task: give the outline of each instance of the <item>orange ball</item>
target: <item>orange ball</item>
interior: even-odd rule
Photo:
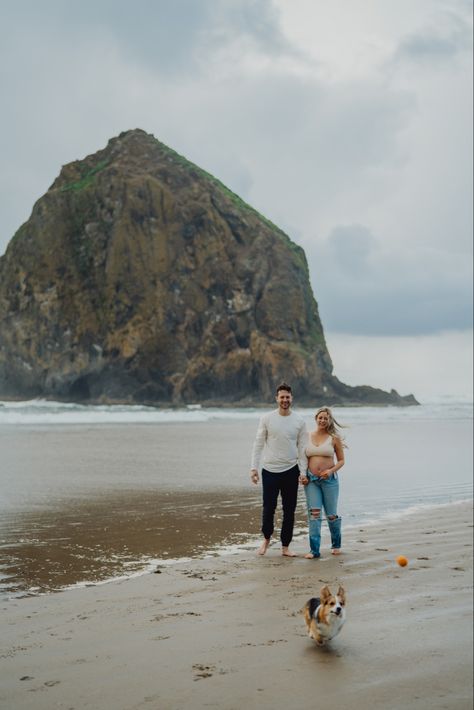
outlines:
[[[399,555],[396,559],[397,562],[399,566],[404,567],[408,564],[408,560],[405,556],[401,555]]]

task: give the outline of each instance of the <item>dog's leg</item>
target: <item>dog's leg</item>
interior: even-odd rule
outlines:
[[[304,609],[303,610],[305,621],[307,627],[308,633],[309,636],[312,637],[311,628],[312,616],[311,618],[310,604],[311,600],[309,600],[305,605]]]

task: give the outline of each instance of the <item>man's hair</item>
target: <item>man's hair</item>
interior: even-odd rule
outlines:
[[[276,394],[278,395],[278,393],[282,390],[284,390],[292,394],[292,390],[290,385],[289,385],[285,382],[283,382],[279,384],[276,390]]]

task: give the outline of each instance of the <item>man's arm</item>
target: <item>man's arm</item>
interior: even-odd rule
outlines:
[[[262,452],[267,438],[267,429],[265,417],[261,417],[259,423],[252,451],[251,466],[250,476],[253,483],[258,483],[259,477],[258,471]]]

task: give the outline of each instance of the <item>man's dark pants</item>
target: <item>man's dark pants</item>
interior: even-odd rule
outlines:
[[[281,493],[283,513],[283,517],[280,538],[283,547],[287,547],[290,543],[292,539],[300,473],[297,465],[288,470],[280,473],[270,472],[262,468],[262,485],[263,499],[262,522],[262,533],[266,539],[270,539],[274,530],[274,516],[277,504],[279,494]]]

